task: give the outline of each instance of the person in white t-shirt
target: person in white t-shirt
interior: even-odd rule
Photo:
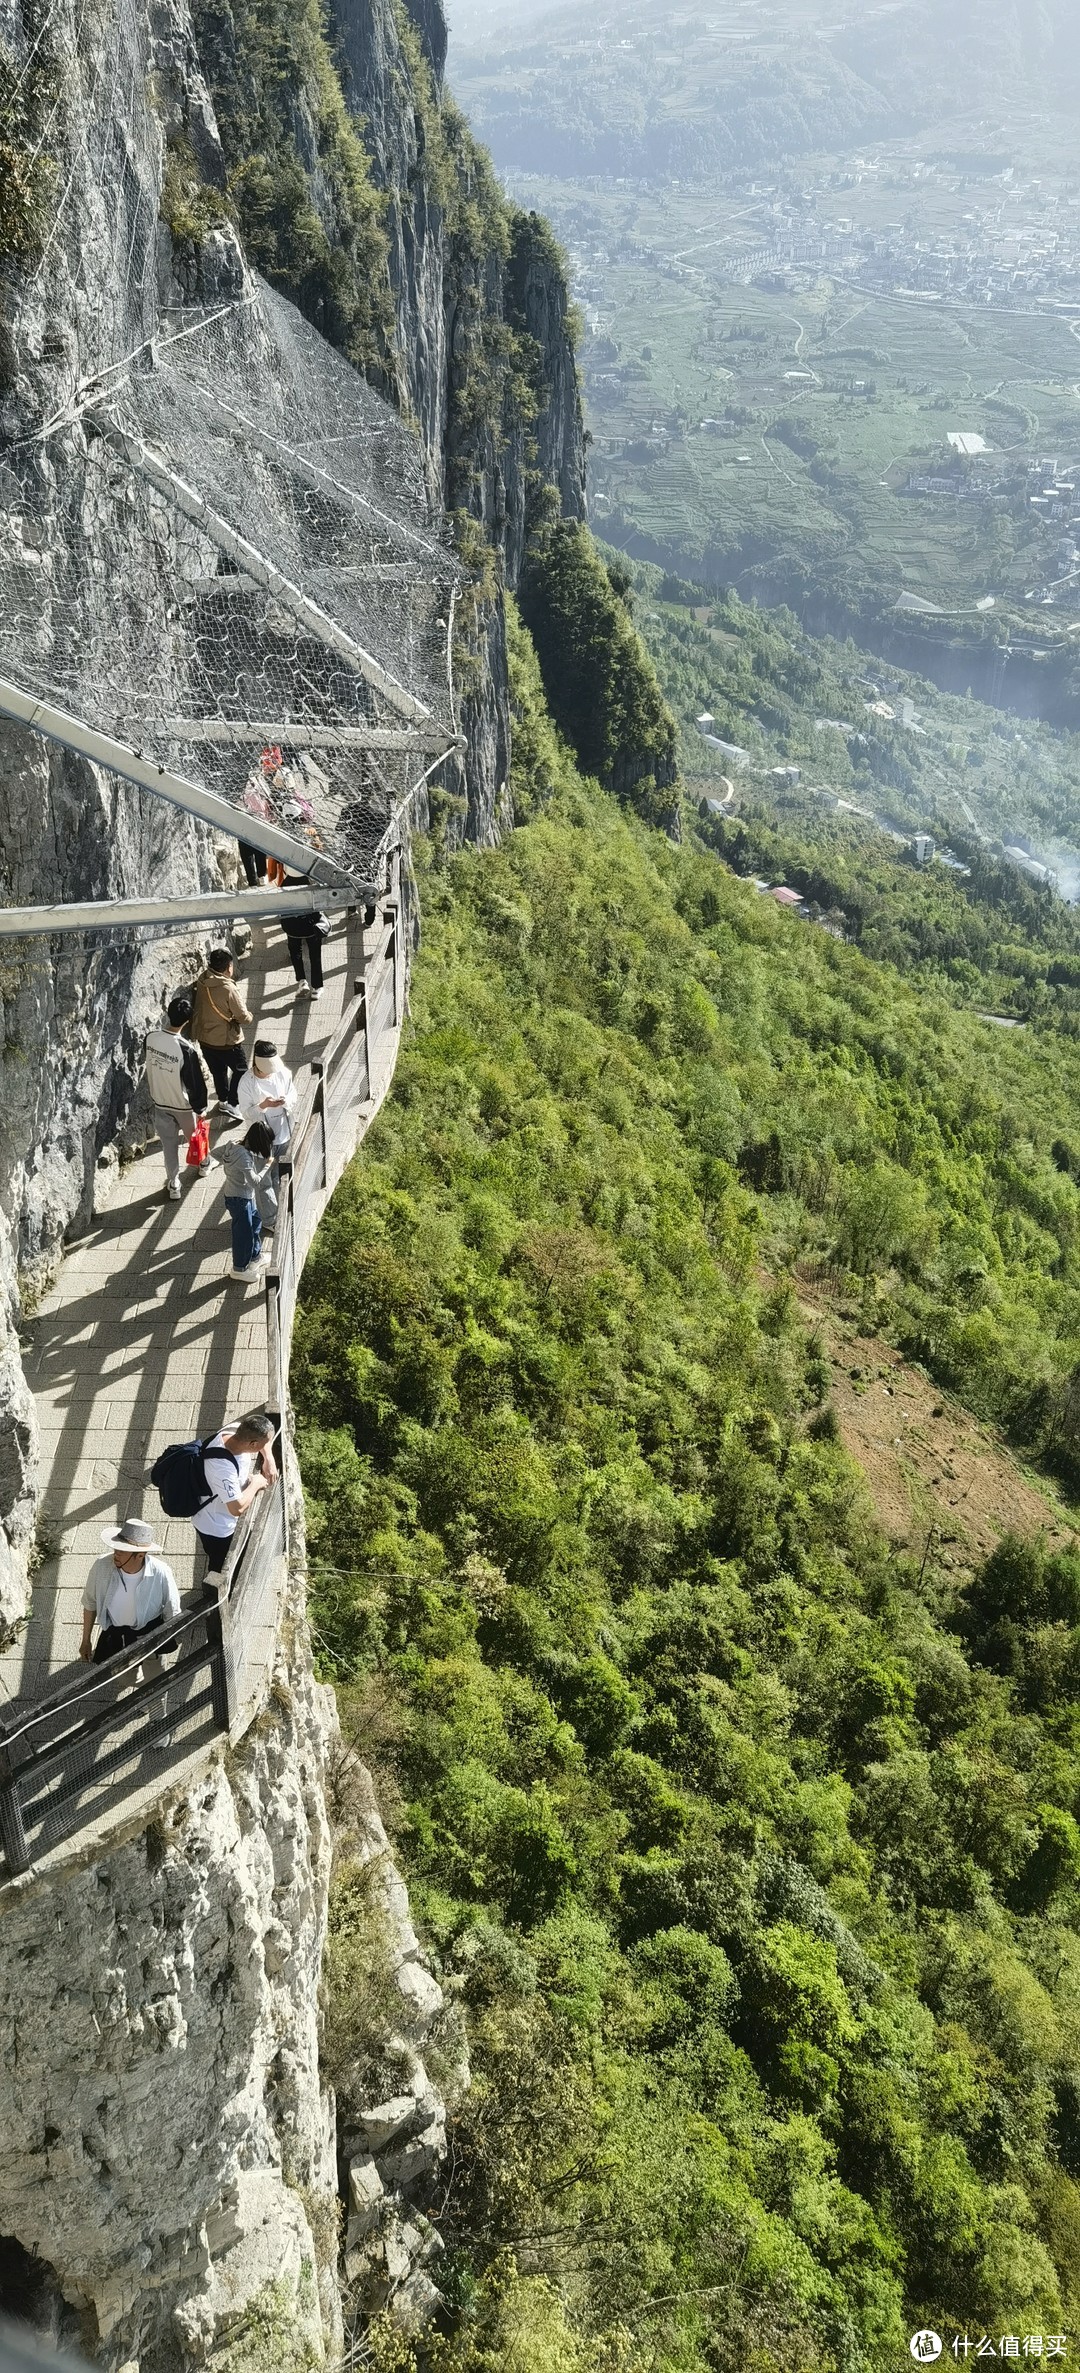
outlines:
[[[180,1612],[179,1592],[173,1572],[161,1555],[151,1524],[130,1518],[122,1526],[103,1531],[100,1538],[111,1555],[100,1556],[89,1569],[83,1599],[83,1633],[79,1652],[81,1660],[102,1663],[135,1644],[146,1634],[177,1618]],[[98,1630],[97,1646],[91,1646],[95,1624]]]
[[[274,1420],[265,1412],[253,1412],[241,1418],[231,1429],[224,1428],[206,1443],[203,1452],[203,1472],[213,1498],[191,1519],[207,1555],[209,1573],[223,1571],[238,1521],[259,1494],[276,1482],[278,1473],[272,1447],[277,1428]]]

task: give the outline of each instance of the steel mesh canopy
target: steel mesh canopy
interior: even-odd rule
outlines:
[[[41,443],[14,453],[0,472],[0,675],[19,688],[230,803],[242,819],[263,813],[348,874],[364,876],[395,805],[456,739],[447,661],[458,568],[431,515],[416,440],[398,417],[282,298],[258,283],[251,298],[170,336],[87,391]]]

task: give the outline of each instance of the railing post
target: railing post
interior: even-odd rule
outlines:
[[[390,902],[383,909],[384,922],[390,926],[390,938],[385,952],[390,971],[392,996],[391,1001],[391,1024],[395,1029],[399,1020],[397,962],[397,946],[399,926],[399,916],[397,906]]]
[[[14,1876],[25,1872],[30,1866],[31,1859],[28,1847],[16,1782],[10,1767],[10,1756],[7,1747],[0,1743],[0,1840],[9,1873]]]
[[[267,1276],[266,1313],[267,1376],[269,1391],[279,1406],[284,1404],[284,1390],[280,1289],[280,1277],[272,1272]],[[283,1221],[283,1198],[278,1206],[278,1225]]]
[[[324,1065],[321,1059],[316,1059],[311,1062],[310,1068],[316,1080],[316,1090],[312,1109],[318,1114],[320,1126],[320,1138],[322,1154],[322,1173],[321,1184],[324,1189],[328,1186],[328,1132],[326,1108],[326,1090]]]
[[[219,1587],[214,1592],[216,1603],[208,1604],[206,1614],[207,1632],[214,1650],[211,1668],[212,1703],[215,1721],[220,1730],[230,1734],[237,1707],[237,1682],[231,1614],[227,1599]]]
[[[356,1016],[357,1035],[362,1039],[363,1053],[363,1086],[361,1102],[370,1095],[371,1073],[371,1056],[366,976],[357,976],[354,981],[354,993],[357,1001]]]

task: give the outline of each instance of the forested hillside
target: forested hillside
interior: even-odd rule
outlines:
[[[871,2373],[906,2360],[908,2332],[1076,2333],[1080,2301],[1080,1742],[1076,1739],[1080,1558],[1007,1539],[968,1588],[887,1543],[837,1432],[823,1347],[799,1312],[800,1281],[815,1277],[1075,1481],[1080,1310],[1080,1202],[1070,1153],[1080,1057],[1066,1038],[997,1038],[926,985],[768,907],[697,842],[679,847],[577,776],[544,715],[531,646],[514,630],[519,812],[531,817],[498,851],[418,851],[426,932],[395,1095],[332,1206],[306,1274],[293,1375],[301,1416],[318,1651],[397,1815],[415,1906],[468,2019],[475,2083],[456,2121],[440,2280],[452,2308],[445,2360],[458,2369]]]

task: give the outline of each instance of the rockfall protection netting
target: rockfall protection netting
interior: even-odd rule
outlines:
[[[266,817],[357,879],[367,879],[397,807],[455,737],[449,654],[459,568],[426,498],[417,442],[403,422],[285,301],[257,282],[241,300],[202,320],[175,316],[151,348],[73,399],[68,415],[0,461],[0,676],[234,805],[241,839],[245,814]]]

